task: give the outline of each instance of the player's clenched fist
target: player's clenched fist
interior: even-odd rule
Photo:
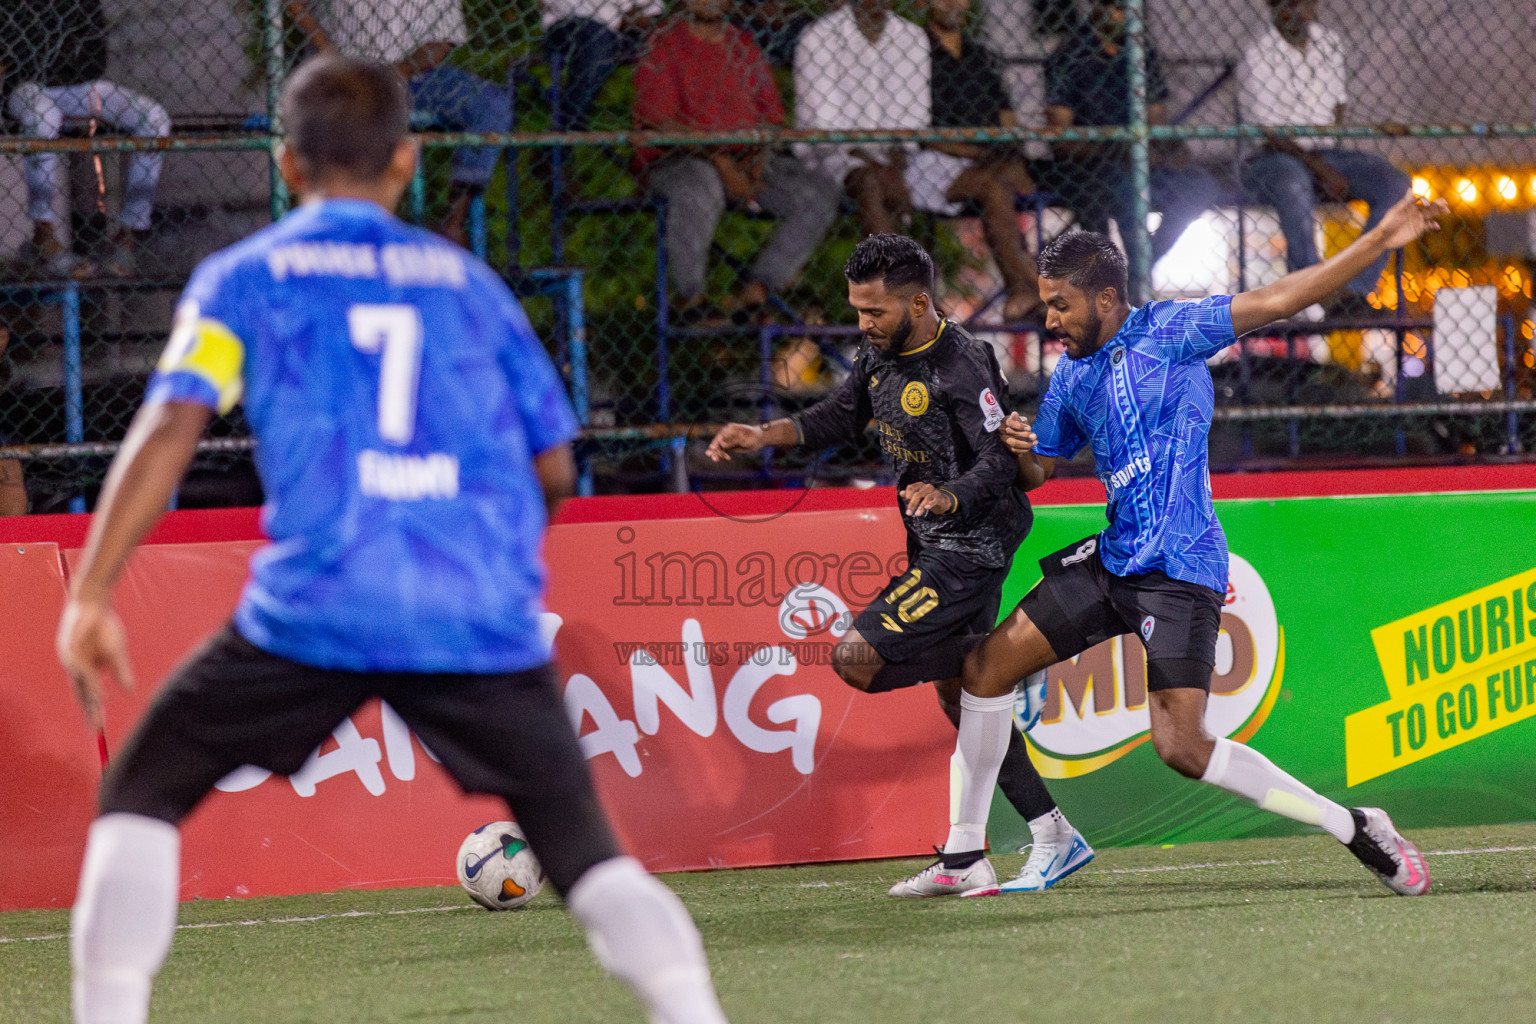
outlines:
[[[1005,445],[1011,453],[1016,455],[1029,453],[1034,450],[1037,439],[1027,418],[1016,412],[1011,412],[1005,420],[1001,429],[1001,437]]]
[[[713,461],[730,460],[730,451],[754,452],[764,447],[763,430],[757,426],[739,423],[729,423],[716,434],[708,447],[706,454]]]
[[[955,510],[956,502],[951,493],[927,483],[914,483],[901,491],[899,497],[905,502],[907,514],[913,517],[920,517],[931,511],[935,514],[946,514]]]
[[[102,725],[102,672],[110,672],[126,688],[133,687],[133,676],[128,662],[123,625],[108,602],[87,602],[72,598],[66,605],[56,638],[57,655],[74,685],[77,698],[90,724],[99,729]]]

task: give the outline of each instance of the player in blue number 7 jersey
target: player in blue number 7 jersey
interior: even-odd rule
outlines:
[[[505,798],[552,883],[584,928],[601,962],[636,992],[653,1024],[724,1024],[697,929],[677,897],[619,850],[594,790],[537,630],[544,574],[539,550],[547,514],[572,488],[575,421],[553,368],[509,289],[483,262],[390,214],[414,175],[418,148],[407,136],[406,85],[392,68],[327,54],[301,66],[284,89],[281,171],[303,205],[288,217],[201,263],[187,287],[167,349],[105,484],[58,633],[58,653],[92,722],[99,725],[102,672],[130,682],[121,624],[111,610],[111,589],[133,546],[164,510],[210,417],[244,397],[266,495],[263,523],[272,542],[257,553],[234,619],[174,673],[104,776],[72,920],[74,1014],[78,1024],[144,1024],[153,980],[172,943],[179,883],[179,822],[222,777],[247,762],[284,775],[296,771],[333,728],[372,695],[386,699],[466,790]]]
[[[1226,540],[1213,510],[1207,463],[1207,438],[1214,407],[1213,385],[1205,360],[1249,331],[1297,313],[1340,289],[1381,255],[1436,229],[1445,203],[1426,203],[1409,193],[1373,228],[1336,256],[1253,291],[1192,302],[1152,302],[1135,309],[1126,304],[1126,258],[1106,236],[1083,231],[1060,236],[1039,257],[1041,295],[1047,306],[1046,328],[1065,342],[1066,356],[1058,363],[1032,428],[1016,415],[1004,424],[1004,442],[1018,457],[1030,488],[1052,475],[1056,458],[1070,458],[1089,445],[1108,496],[1108,528],[1040,561],[1044,577],[965,662],[962,687],[972,697],[962,714],[980,716],[985,724],[963,732],[958,754],[973,766],[961,785],[990,795],[1007,741],[1014,688],[1019,679],[1119,634],[1139,632],[1146,649],[1152,743],[1162,761],[1183,775],[1213,784],[1272,812],[1323,828],[1341,842],[1392,890],[1403,895],[1421,895],[1431,884],[1422,857],[1379,808],[1347,808],[1319,795],[1249,747],[1209,735],[1204,719],[1228,569]]]

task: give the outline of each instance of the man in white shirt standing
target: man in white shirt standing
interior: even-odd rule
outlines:
[[[1319,195],[1331,201],[1364,200],[1370,209],[1364,230],[1369,232],[1409,187],[1409,178],[1381,156],[1336,148],[1330,138],[1273,138],[1243,167],[1242,182],[1262,201],[1276,208],[1287,245],[1287,269],[1292,272],[1318,262],[1315,234],[1315,210]],[[1347,96],[1345,57],[1338,34],[1316,23],[1318,0],[1268,0],[1273,22],[1247,47],[1239,72],[1241,106],[1248,122],[1266,126],[1342,124]],[[1366,298],[1376,287],[1387,258],[1384,252],[1326,305],[1331,315],[1370,315],[1375,311]]]
[[[797,128],[823,130],[924,129],[931,125],[931,55],[927,33],[915,24],[892,14],[890,0],[853,0],[804,29],[794,59],[795,119]],[[842,183],[858,207],[863,234],[896,233],[912,202],[903,177],[914,143],[886,145],[796,145],[801,161]]]
[[[322,52],[331,50],[393,65],[407,81],[413,110],[424,113],[450,129],[482,133],[510,131],[512,103],[507,89],[445,63],[451,51],[467,42],[468,32],[460,0],[330,0],[328,24],[323,25],[312,15],[308,0],[288,0],[287,9],[294,22]],[[466,243],[465,223],[471,200],[488,186],[500,150],[494,148],[457,148],[453,154],[448,212],[439,229],[442,234],[461,245]]]
[[[662,10],[661,0],[542,0],[542,18],[547,56],[559,58],[562,64],[559,101],[552,113],[556,130],[583,131],[587,129],[590,108],[617,64],[636,57],[638,49],[636,42],[650,27]]]

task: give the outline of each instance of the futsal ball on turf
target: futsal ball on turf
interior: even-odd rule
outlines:
[[[508,910],[522,906],[535,897],[543,885],[544,873],[518,825],[508,820],[483,825],[467,836],[459,849],[457,863],[457,876],[462,886],[474,901],[490,910]]]

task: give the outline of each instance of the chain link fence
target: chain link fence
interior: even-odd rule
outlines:
[[[840,267],[863,231],[901,230],[925,241],[939,263],[941,306],[996,347],[1019,406],[1031,410],[1062,350],[1041,329],[1032,255],[1055,235],[1079,228],[1111,231],[1131,255],[1133,298],[1189,298],[1253,288],[1340,250],[1407,189],[1451,203],[1442,231],[1391,257],[1300,318],[1259,331],[1212,362],[1219,406],[1210,444],[1215,468],[1520,457],[1536,446],[1530,291],[1536,250],[1536,16],[1524,0],[1453,6],[1437,0],[762,0],[11,0],[0,9],[0,339],[0,511],[87,508],[159,355],[179,289],[196,261],[282,215],[289,199],[272,170],[275,98],[287,72],[328,46],[397,64],[408,78],[425,160],[401,213],[479,252],[517,288],[568,380],[585,423],[583,485],[600,491],[884,479],[876,447],[718,468],[701,459],[709,423],[774,416],[813,401],[841,377],[858,339]],[[238,411],[217,421],[179,500],[188,505],[259,501],[246,427]]]

